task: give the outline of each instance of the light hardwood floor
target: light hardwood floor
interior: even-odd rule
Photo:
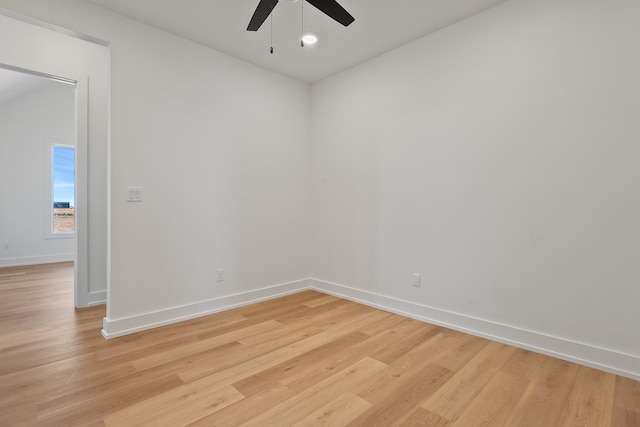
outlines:
[[[72,264],[54,265],[0,269],[0,426],[222,426],[306,426],[310,425],[355,426],[640,426],[640,383],[635,381],[516,348],[416,321],[316,292],[308,291],[186,322],[107,341],[99,335],[105,307],[73,310]]]

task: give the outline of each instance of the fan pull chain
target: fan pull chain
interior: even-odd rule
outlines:
[[[302,0],[301,3],[302,3],[301,12],[301,34],[300,39],[301,47],[304,47],[304,43],[303,39],[304,33],[304,6],[305,0]]]
[[[271,45],[270,50],[270,54],[272,54],[274,53],[273,42],[273,13],[271,13],[270,16],[271,30],[270,41]]]

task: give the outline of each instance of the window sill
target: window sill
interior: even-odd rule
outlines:
[[[61,232],[59,233],[48,233],[45,237],[46,240],[65,239],[71,239],[75,238],[75,232],[71,232],[63,233],[65,232]]]

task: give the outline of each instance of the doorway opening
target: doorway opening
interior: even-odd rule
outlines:
[[[0,211],[0,240],[2,244],[0,255],[0,268],[74,261],[74,278],[78,277],[76,232],[77,168],[76,148],[78,136],[77,124],[77,90],[76,83],[67,79],[17,69],[0,64],[0,197],[3,207]],[[78,300],[77,287],[74,283],[75,306]]]
[[[110,91],[110,56],[108,42],[4,9],[0,9],[0,26],[6,37],[0,39],[0,68],[25,75],[43,77],[45,81],[67,84],[69,89],[75,89],[73,121],[75,132],[70,140],[75,143],[74,230],[74,239],[65,239],[74,243],[74,306],[81,307],[106,304],[109,313],[110,217],[110,152],[109,129]],[[69,139],[48,136],[49,140],[40,143],[69,145]],[[42,214],[39,231],[51,229],[42,223],[51,219],[52,214]],[[39,201],[52,209],[56,200],[46,200],[44,196]],[[0,258],[3,256],[0,235]],[[40,146],[40,152],[51,149]],[[40,187],[51,188],[51,183]]]

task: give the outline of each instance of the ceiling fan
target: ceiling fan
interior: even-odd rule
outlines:
[[[350,25],[355,19],[339,4],[334,0],[302,0],[306,1],[336,21],[345,26]],[[260,0],[260,1],[255,11],[247,28],[247,31],[257,31],[262,25],[271,13],[274,8],[278,4],[278,0]]]

